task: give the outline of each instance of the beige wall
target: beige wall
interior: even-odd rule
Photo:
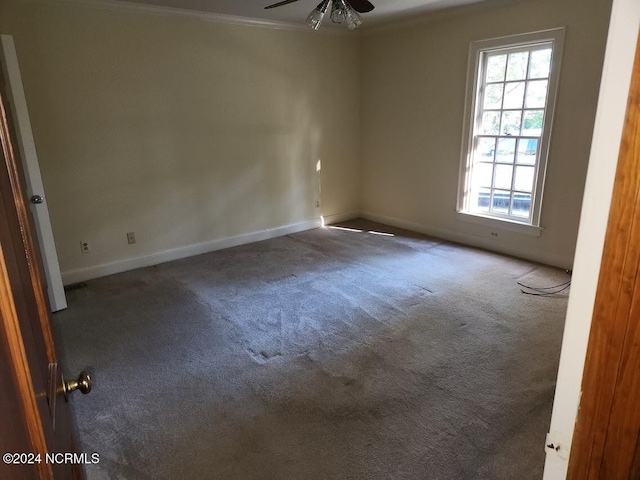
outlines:
[[[363,210],[370,216],[447,238],[566,267],[570,267],[574,253],[607,31],[611,2],[592,0],[539,0],[488,9],[463,8],[454,16],[441,16],[425,23],[370,34],[363,39],[363,133]],[[552,135],[541,221],[544,230],[539,238],[463,222],[456,219],[456,204],[465,93],[468,50],[471,41],[529,32],[563,26],[567,27],[555,122]]]
[[[325,216],[361,211],[369,216],[443,237],[558,265],[570,266],[574,252],[610,7],[609,0],[531,0],[493,8],[462,7],[455,15],[436,15],[421,24],[366,33],[361,37],[221,24],[194,19],[72,5],[0,0],[0,32],[14,35],[19,58],[60,261],[63,272],[105,273],[99,267],[151,256],[196,245]],[[557,27],[567,26],[563,64],[542,214],[543,233],[540,238],[504,231],[493,237],[495,229],[458,221],[455,212],[468,49],[470,41]],[[322,159],[322,207],[314,208],[319,186],[314,164]],[[90,240],[92,253],[80,254],[79,240]],[[125,232],[135,231],[139,243],[127,246]]]
[[[62,271],[70,272],[112,263],[196,244],[301,222],[315,218],[359,210],[359,42],[355,37],[223,24],[202,20],[63,4],[1,1],[0,32],[14,35]],[[319,191],[315,163],[321,158],[322,207],[313,206]],[[82,255],[79,240],[90,240],[92,252]],[[127,245],[127,231],[136,231],[137,245]]]

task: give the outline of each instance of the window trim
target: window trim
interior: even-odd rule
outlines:
[[[565,27],[471,42],[469,50],[462,141],[457,204],[457,219],[527,234],[539,236],[542,229],[540,225],[542,200],[552,133],[564,45]],[[553,50],[551,64],[551,75],[549,79],[547,103],[545,109],[545,118],[539,147],[540,152],[532,197],[532,209],[531,220],[526,219],[522,221],[512,218],[506,218],[496,215],[472,212],[465,210],[466,197],[469,190],[470,179],[467,174],[473,160],[472,146],[476,135],[475,128],[478,111],[477,103],[481,81],[479,74],[483,53],[495,50],[504,50],[532,45],[546,42],[551,43]]]

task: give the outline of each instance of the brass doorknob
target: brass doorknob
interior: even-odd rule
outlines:
[[[63,391],[66,399],[68,400],[68,396],[72,391],[79,390],[82,394],[87,394],[91,391],[92,387],[92,382],[90,374],[86,371],[82,371],[77,379],[73,380],[65,381],[64,376],[62,378]]]

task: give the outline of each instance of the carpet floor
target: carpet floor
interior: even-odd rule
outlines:
[[[564,271],[415,234],[358,219],[335,227],[317,229],[89,281],[85,287],[68,291],[69,308],[54,315],[54,328],[65,372],[71,375],[88,368],[94,375],[94,389],[88,396],[72,396],[82,451],[101,455],[99,464],[87,466],[88,480],[241,479],[327,480],[332,479],[541,479],[544,460],[544,442],[550,419],[568,291],[552,296],[523,295],[516,281],[543,288],[570,280]]]

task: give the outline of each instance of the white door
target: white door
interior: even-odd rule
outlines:
[[[0,35],[1,49],[0,58],[4,75],[8,85],[12,111],[20,153],[25,171],[28,197],[31,201],[32,213],[34,218],[37,236],[41,251],[51,307],[53,312],[66,308],[67,305],[49,214],[34,141],[16,53],[12,35]]]

